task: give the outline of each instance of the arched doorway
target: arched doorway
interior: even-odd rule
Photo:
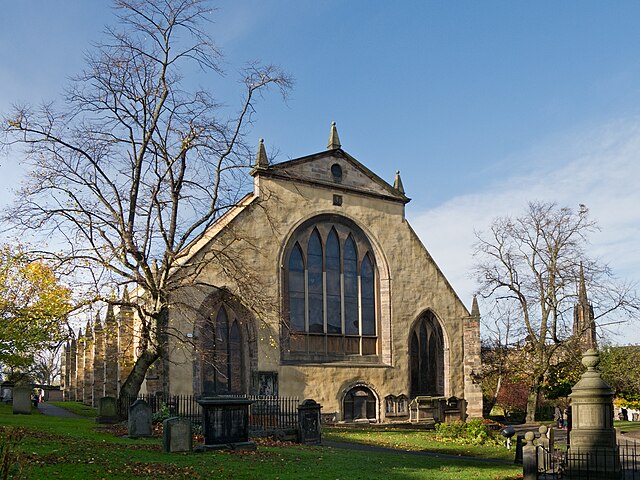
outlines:
[[[357,386],[350,389],[346,394],[343,400],[343,418],[345,421],[368,420],[376,420],[377,403],[376,398],[372,391],[368,388],[364,386]]]
[[[409,346],[410,394],[412,398],[420,395],[433,396],[444,396],[444,341],[442,329],[438,320],[431,311],[426,311],[418,320],[410,333]]]

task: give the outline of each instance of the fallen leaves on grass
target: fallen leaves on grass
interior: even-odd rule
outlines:
[[[181,478],[200,479],[201,477],[195,469],[191,467],[180,467],[174,464],[133,462],[131,463],[126,463],[120,472],[133,476],[150,476],[154,478]]]

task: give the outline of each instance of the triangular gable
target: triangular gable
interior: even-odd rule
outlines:
[[[299,182],[325,186],[338,190],[342,190],[380,197],[399,202],[406,203],[411,200],[343,150],[339,148],[329,150],[281,163],[254,169],[253,175],[273,177]]]

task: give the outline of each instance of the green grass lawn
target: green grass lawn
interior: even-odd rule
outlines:
[[[62,408],[78,415],[89,417],[97,417],[97,409],[91,407],[84,404],[80,402],[62,401],[54,401],[49,403]]]
[[[36,413],[32,415],[12,415],[10,406],[0,405],[0,429],[5,432],[12,428],[19,428],[23,436],[17,448],[24,469],[22,478],[109,479],[219,479],[379,479],[429,479],[458,480],[465,479],[509,480],[517,478],[522,469],[507,462],[500,463],[418,456],[406,453],[375,453],[266,441],[260,442],[256,452],[216,452],[181,454],[166,454],[161,449],[161,439],[133,440],[124,437],[122,428],[113,430],[97,427],[93,419],[66,419],[46,416]],[[423,436],[423,432],[408,433],[403,440],[406,445],[416,445],[419,449],[427,445],[408,438]],[[383,432],[379,432],[379,444],[390,445]],[[332,430],[326,432],[326,438],[337,438],[338,431]],[[484,454],[478,449],[479,456],[496,457],[489,450]],[[466,450],[458,450],[460,455],[467,455]],[[391,435],[393,444],[398,438]],[[448,453],[456,451],[454,446]]]
[[[355,429],[351,428],[331,427],[323,429],[323,438],[330,440],[382,446],[395,449],[415,451],[426,451],[444,454],[468,456],[484,458],[502,459],[511,462],[514,458],[514,450],[508,450],[503,446],[481,445],[468,445],[439,441],[433,430],[416,430],[396,427]]]
[[[614,426],[620,428],[622,433],[628,433],[640,430],[640,422],[624,421],[614,421]]]

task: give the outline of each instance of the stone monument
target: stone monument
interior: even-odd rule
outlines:
[[[609,385],[601,379],[601,374],[596,368],[600,360],[597,351],[590,349],[583,354],[582,364],[588,368],[579,381],[572,389],[570,396],[572,404],[572,427],[570,435],[570,446],[568,452],[568,460],[569,478],[581,478],[588,473],[588,479],[620,479],[621,469],[615,431],[613,424],[613,397],[614,393]]]

